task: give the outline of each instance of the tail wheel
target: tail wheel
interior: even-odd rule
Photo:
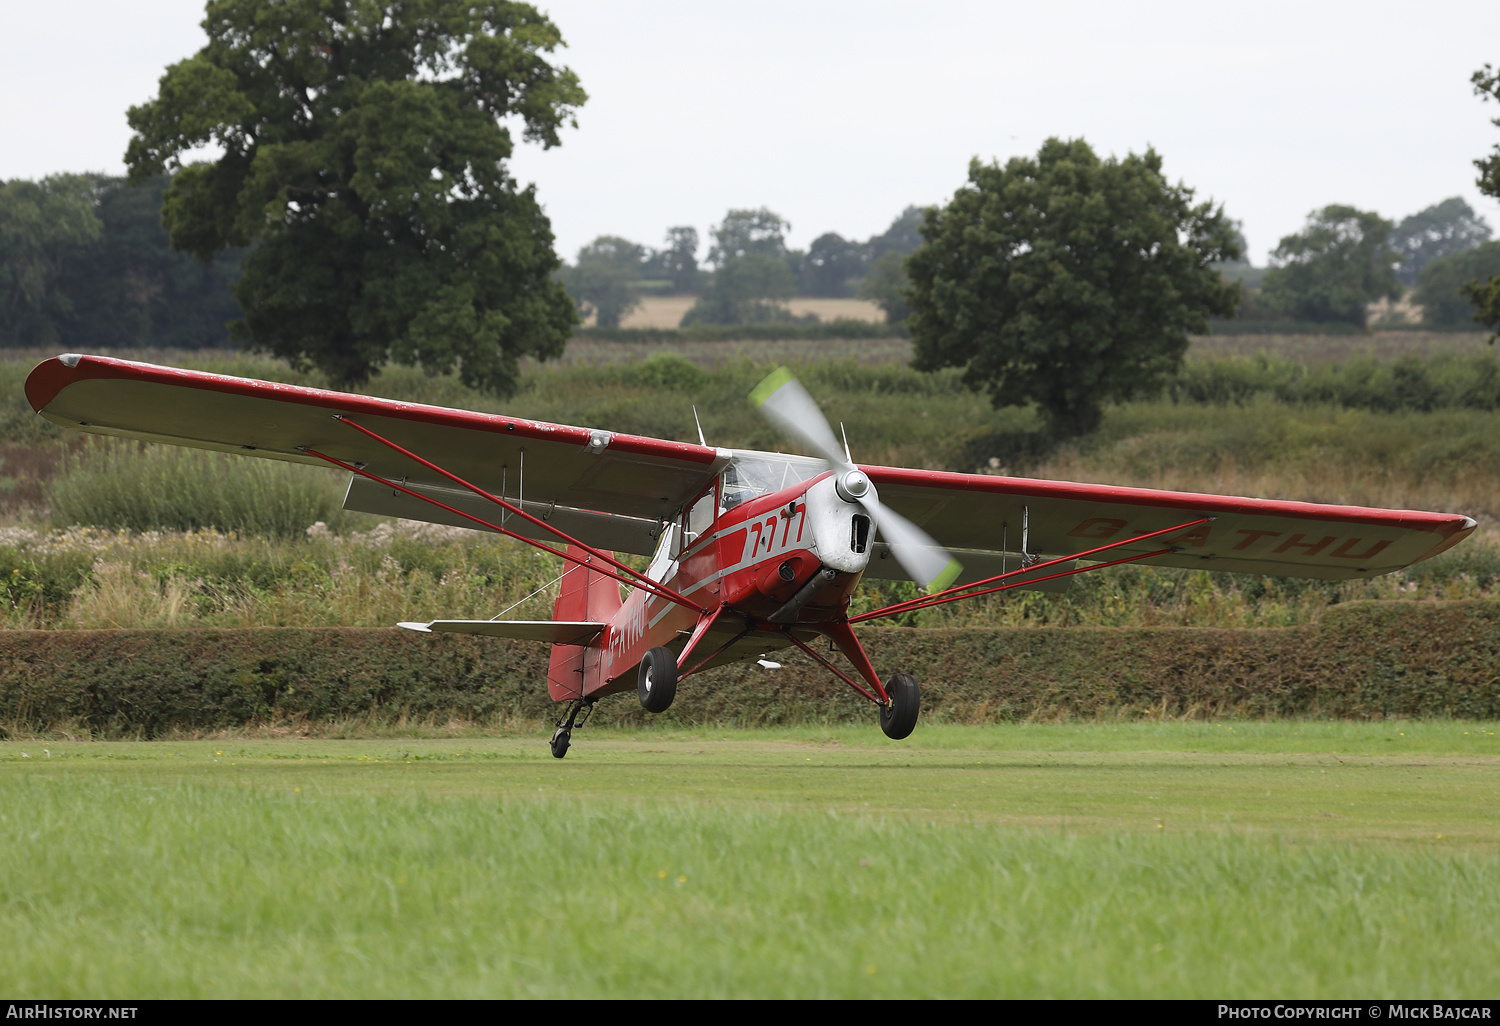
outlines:
[[[915,728],[920,708],[920,696],[918,684],[914,678],[905,674],[895,674],[883,685],[891,702],[880,709],[880,724],[883,731],[889,738],[899,740],[908,737]]]
[[[678,675],[678,669],[675,655],[668,648],[658,647],[649,650],[640,665],[638,681],[638,694],[641,705],[649,712],[660,713],[669,708],[675,697]]]

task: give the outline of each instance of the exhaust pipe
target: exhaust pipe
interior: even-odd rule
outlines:
[[[824,567],[801,587],[791,599],[768,618],[768,622],[781,624],[793,622],[800,611],[817,593],[829,584],[838,576],[838,572],[828,567]]]

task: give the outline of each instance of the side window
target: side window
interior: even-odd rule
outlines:
[[[720,503],[719,510],[720,516],[757,494],[752,486],[743,481],[736,465],[731,464],[722,475],[720,483]]]
[[[701,535],[711,527],[714,519],[715,510],[716,488],[710,488],[685,512],[683,521],[682,550],[691,547]]]

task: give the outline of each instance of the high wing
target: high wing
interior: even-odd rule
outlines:
[[[29,376],[24,389],[33,408],[51,422],[89,432],[327,466],[303,449],[316,450],[496,523],[503,516],[500,507],[453,485],[428,469],[335,419],[341,415],[481,488],[501,496],[591,546],[650,555],[665,522],[728,462],[728,452],[710,447],[504,417],[107,358],[69,354],[42,362]],[[475,528],[474,523],[361,478],[353,479],[345,508]],[[553,540],[551,535],[512,515],[504,526],[526,536]]]
[[[1209,516],[1210,522],[1115,549],[1097,559],[1115,559],[1172,547],[1172,552],[1140,561],[1162,566],[1329,579],[1371,577],[1396,571],[1445,550],[1473,532],[1477,522],[1463,515],[1222,496],[1090,484],[864,466],[864,470],[877,487],[882,501],[928,531],[937,542],[954,550],[1020,551],[1024,522],[1029,552],[1065,557]]]
[[[601,549],[650,554],[664,524],[727,464],[732,454],[723,449],[97,357],[66,355],[43,362],[27,377],[26,392],[33,409],[57,424],[101,434],[225,451],[321,466],[314,449],[487,520],[498,520],[500,509],[336,419],[346,418]],[[883,503],[924,529],[968,566],[962,580],[976,579],[1006,564],[1002,551],[1019,552],[1025,524],[1028,551],[1063,557],[1208,516],[1211,522],[1111,551],[1110,559],[1172,547],[1173,551],[1144,561],[1163,566],[1336,579],[1378,576],[1431,557],[1471,533],[1476,522],[1463,515],[1366,508],[867,466]],[[472,527],[472,521],[357,477],[344,500],[348,509]],[[905,574],[877,550],[869,575],[898,580]],[[516,516],[504,525],[528,537],[551,537]]]

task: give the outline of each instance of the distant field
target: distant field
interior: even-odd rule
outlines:
[[[843,318],[881,322],[885,320],[884,312],[872,302],[856,299],[805,298],[800,297],[788,301],[787,305],[792,314],[799,316],[814,314],[824,321]],[[677,328],[684,315],[696,300],[696,296],[643,297],[640,305],[621,320],[621,328]],[[595,321],[591,318],[586,323],[591,324]]]
[[[681,732],[580,731],[567,761],[551,760],[541,736],[367,741],[225,740],[154,743],[0,743],[0,927],[10,939],[0,967],[0,992],[61,998],[306,997],[1410,997],[1491,997],[1500,985],[1500,817],[1497,724],[1392,721],[1375,724],[1191,723],[922,727],[909,743],[888,743],[873,728]]]

